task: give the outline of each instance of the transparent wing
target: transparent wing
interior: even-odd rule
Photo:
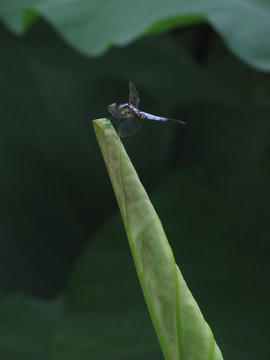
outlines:
[[[140,101],[138,93],[134,84],[130,81],[129,84],[129,103],[136,107],[137,109]]]
[[[142,126],[143,124],[143,120],[138,117],[133,116],[135,117],[121,118],[113,118],[112,117],[111,122],[119,136],[121,137],[125,137],[133,135],[137,133]]]

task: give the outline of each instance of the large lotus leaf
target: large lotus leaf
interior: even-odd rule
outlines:
[[[132,260],[128,243],[125,239],[124,229],[119,214],[108,220],[92,238],[82,252],[73,270],[67,286],[65,309],[59,326],[55,335],[52,360],[70,360],[74,359],[81,360],[92,358],[99,360],[113,359],[126,360],[145,359],[154,358],[159,360],[163,359],[161,351],[150,320],[146,308]]]
[[[158,32],[175,27],[191,23],[202,22],[205,18],[224,39],[232,51],[249,64],[264,70],[270,70],[270,48],[269,44],[270,22],[270,3],[262,0],[258,1],[246,0],[239,1],[231,0],[181,0],[162,1],[152,0],[146,2],[142,0],[132,1],[120,0],[108,2],[104,0],[80,1],[65,0],[61,1],[41,0],[14,0],[0,4],[0,13],[3,20],[14,32],[21,33],[36,20],[38,14],[49,22],[69,44],[78,50],[88,55],[99,55],[112,45],[125,45],[133,41],[147,32]]]
[[[7,297],[0,305],[0,355],[1,359],[10,360],[49,360],[51,349],[54,331],[60,315],[62,307],[62,301],[60,298],[50,301],[45,301],[27,296],[17,294]]]

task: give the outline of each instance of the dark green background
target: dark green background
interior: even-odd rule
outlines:
[[[268,73],[251,68],[233,55],[210,26],[205,23],[182,28],[164,34],[143,37],[123,47],[112,48],[99,57],[93,58],[80,54],[66,44],[45,20],[38,20],[23,36],[16,36],[2,25],[0,29],[0,99],[0,295],[0,358],[4,360],[58,359],[131,359],[163,359],[141,292],[114,196],[91,124],[92,119],[108,116],[107,107],[110,102],[126,102],[128,97],[128,80],[134,81],[140,94],[142,110],[183,120],[188,124],[184,127],[148,122],[136,136],[122,140],[162,222],[181,271],[213,332],[225,359],[235,360],[268,359],[269,335],[269,308],[270,136],[270,78]]]

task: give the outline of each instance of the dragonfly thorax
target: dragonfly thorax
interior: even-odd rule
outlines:
[[[136,107],[129,103],[117,105],[118,104],[114,103],[110,105],[109,106],[109,110],[112,115],[117,118],[118,117],[123,118],[127,118],[131,116],[134,116],[134,114],[139,115],[140,113],[138,109]]]

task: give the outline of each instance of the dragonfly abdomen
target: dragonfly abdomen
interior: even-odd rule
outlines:
[[[163,117],[155,116],[156,115],[151,115],[151,114],[140,111],[141,116],[146,119],[155,121],[168,122],[172,122],[179,123],[183,125],[186,123],[184,122],[179,120],[171,119]]]
[[[144,112],[140,111],[141,116],[144,118],[149,120],[160,121],[166,122],[167,120],[167,118],[157,116],[149,114],[149,113]]]

